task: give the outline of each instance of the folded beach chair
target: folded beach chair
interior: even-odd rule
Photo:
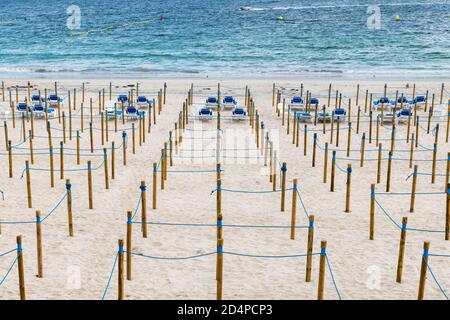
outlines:
[[[304,123],[311,123],[312,119],[312,117],[310,113],[308,112],[298,112],[296,113],[298,121]]]
[[[45,107],[41,104],[37,103],[35,103],[32,109],[33,113],[33,117],[36,118],[44,118],[45,116]]]
[[[243,108],[235,107],[232,113],[232,120],[245,120],[247,115]]]
[[[45,102],[45,99],[42,97],[41,99],[39,95],[33,95],[31,98],[31,102],[33,105],[36,104],[41,104]]]
[[[408,119],[413,116],[413,115],[410,109],[402,109],[397,113],[398,123],[407,123]]]
[[[218,101],[216,97],[212,96],[211,96],[206,99],[206,103],[205,104],[207,108],[214,108],[212,109],[218,108]]]
[[[136,100],[136,106],[141,109],[143,108],[147,108],[149,107],[149,103],[148,99],[144,96],[138,96]]]
[[[332,116],[329,112],[325,112],[325,114],[322,112],[318,112],[317,115],[317,121],[321,123],[326,122],[331,122]]]
[[[305,105],[303,99],[299,96],[293,96],[288,106],[293,111],[305,111]]]
[[[127,106],[126,110],[125,111],[125,115],[127,119],[137,120],[140,114],[141,116],[143,113],[138,111],[136,107],[132,106]]]
[[[48,106],[51,107],[58,107],[58,106],[62,101],[63,100],[56,95],[50,95],[47,100]]]
[[[29,111],[30,113],[31,109],[27,104],[27,102],[19,102],[17,106],[17,111],[21,114],[25,114],[27,113],[27,109],[28,109],[28,113]]]
[[[381,110],[382,108],[385,110],[390,110],[391,108],[391,101],[386,97],[382,97],[377,100],[373,101],[373,102],[372,106],[373,110]]]
[[[381,123],[389,123],[391,124],[395,122],[395,120],[394,113],[385,113],[384,112],[383,117],[381,113],[379,115],[378,113],[379,120],[380,118]]]
[[[232,109],[236,107],[237,103],[233,97],[231,96],[225,96],[223,100],[222,107],[225,109]]]
[[[119,95],[117,101],[121,107],[122,103],[125,107],[127,107],[129,103],[128,98],[128,96],[126,95]]]
[[[106,118],[109,119],[114,119],[115,115],[114,113],[115,111],[117,112],[117,116],[119,119],[122,114],[121,106],[116,106],[118,105],[114,102],[115,103],[108,103],[105,108],[106,113]]]
[[[198,116],[200,120],[211,120],[212,118],[213,113],[211,109],[209,108],[203,108],[201,109],[200,110]]]
[[[417,96],[413,101],[413,106],[417,105],[417,108],[423,108],[425,105],[426,97],[424,96]]]
[[[337,121],[342,122],[346,120],[346,115],[347,117],[346,110],[343,108],[337,108],[331,113],[333,113],[335,121]]]
[[[314,106],[319,104],[319,99],[317,98],[311,98],[309,102],[310,104],[310,106]]]

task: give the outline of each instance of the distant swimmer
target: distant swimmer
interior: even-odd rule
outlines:
[[[284,17],[280,15],[280,16],[277,17],[277,20],[282,21],[284,20]]]
[[[164,19],[163,15],[160,15],[159,20],[162,22]]]
[[[241,6],[240,9],[242,11],[250,11],[251,9],[251,7],[249,6]]]

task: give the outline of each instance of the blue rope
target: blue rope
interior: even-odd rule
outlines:
[[[11,271],[18,259],[18,256],[16,256],[13,262],[2,279],[0,282],[0,286],[2,285]]]
[[[302,206],[303,210],[309,220],[309,216],[308,211],[305,206],[302,198],[300,193],[299,192],[298,188],[296,191],[299,199]]]
[[[194,227],[217,227],[217,224],[213,224],[191,223],[181,223],[161,222],[147,222],[144,224],[156,225],[171,226]],[[222,224],[221,227],[242,228],[291,228],[291,226],[287,225],[254,225],[232,224]],[[308,226],[294,226],[294,228],[301,229],[310,227]],[[135,222],[133,223],[141,224],[144,222],[140,221],[139,222]]]
[[[287,255],[260,255],[246,254],[242,253],[230,252],[224,251],[223,253],[225,254],[238,256],[254,258],[260,258],[279,259],[290,258],[301,257],[318,255],[321,253],[310,253],[312,254],[306,253],[297,254]]]
[[[438,287],[441,292],[444,296],[446,300],[449,300],[449,298],[442,287],[438,281],[431,268],[426,260],[426,259],[423,258],[423,260],[426,264],[428,269],[429,270],[432,277],[434,281]]]
[[[216,254],[216,251],[212,252],[197,255],[182,257],[171,257],[151,256],[138,253],[130,252],[126,252],[137,256],[138,256],[151,259],[162,260],[185,260],[194,259],[202,257]]]
[[[108,279],[104,292],[101,298],[101,300],[104,300],[106,296],[107,292],[109,288],[110,282],[112,278],[112,276],[114,272],[118,258],[118,254],[117,252],[114,261],[113,266]]]
[[[328,270],[329,270],[333,285],[335,289],[338,296],[339,300],[342,300],[341,295],[337,286],[336,283],[332,270],[331,265],[329,261],[328,254],[325,254],[326,262],[327,262]]]
[[[237,193],[256,194],[260,194],[271,193],[282,192],[282,189],[274,190],[276,191],[271,190],[261,191],[253,191],[241,190],[227,189],[221,188],[222,191],[229,192]],[[294,188],[286,188],[285,191],[291,190]],[[211,194],[212,194],[219,189],[216,189],[211,192]]]
[[[8,255],[8,254],[13,252],[17,250],[17,248],[13,248],[15,249],[12,249],[6,252],[0,254],[0,257]]]
[[[41,223],[42,222],[50,216],[59,206],[67,196],[67,193],[64,194],[64,195],[52,210],[45,216],[41,219]]]

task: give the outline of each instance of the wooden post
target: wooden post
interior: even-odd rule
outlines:
[[[30,134],[29,143],[30,158],[31,164],[34,164],[34,159],[33,142],[33,137],[31,135],[31,130],[29,130],[29,136]]]
[[[132,259],[131,255],[132,247],[132,212],[128,210],[127,214],[127,218],[126,237],[126,264],[127,280],[132,280]]]
[[[365,146],[365,142],[366,138],[365,131],[362,136],[361,143],[361,150],[360,167],[363,167],[364,165]]]
[[[100,116],[101,130],[101,145],[103,146],[105,142],[105,138],[104,121],[104,113],[102,112],[100,112]]]
[[[103,148],[103,155],[104,161],[103,166],[104,166],[105,184],[105,189],[109,189],[109,181],[108,164],[107,149],[105,148]]]
[[[295,239],[295,233],[296,219],[297,191],[297,184],[298,180],[294,178],[293,183],[292,202],[291,221],[291,233],[290,237],[292,241],[293,240]]]
[[[164,150],[163,148],[164,155],[163,159],[162,159],[164,163],[163,172],[164,180],[167,180],[167,176],[168,160],[168,149],[167,142],[164,142]]]
[[[327,183],[327,176],[328,158],[328,142],[325,142],[324,151],[324,162],[323,179],[323,183]]]
[[[444,83],[442,83],[440,95],[440,104],[444,103],[443,102],[443,97],[444,87]]]
[[[139,131],[138,137],[139,135],[139,146],[142,146],[142,118],[143,117],[139,116],[138,121],[139,130],[138,133]]]
[[[223,239],[219,239],[218,241],[217,252],[217,269],[218,267],[217,274],[217,300],[222,300],[223,288],[223,243],[224,243]]]
[[[43,276],[42,246],[42,242],[41,221],[41,213],[38,209],[36,212],[36,232],[37,252],[37,262],[38,272],[37,277],[42,278]]]
[[[22,236],[20,235],[16,237],[17,247],[17,255],[19,283],[20,300],[26,300],[25,286],[24,279],[24,266],[23,255],[22,240]]]
[[[387,176],[386,185],[386,192],[390,192],[391,179],[392,163],[392,151],[389,151],[388,160]]]
[[[126,166],[126,148],[127,150],[126,143],[126,137],[127,135],[125,131],[123,131],[122,134],[122,138],[123,160],[123,165]]]
[[[93,198],[92,179],[91,162],[90,159],[87,163],[88,179],[88,199],[89,209],[93,209]]]
[[[317,140],[317,133],[314,133],[313,138],[313,146],[312,163],[312,167],[315,167],[316,156]]]
[[[80,115],[80,128],[81,132],[84,132],[84,103],[81,104]]]
[[[332,157],[331,175],[330,190],[330,192],[334,192],[335,179],[335,175],[336,157],[336,152],[337,151],[333,150]]]
[[[135,125],[136,124],[132,123],[132,153],[135,154],[135,139],[136,141],[135,136]]]
[[[424,299],[425,285],[427,275],[428,263],[428,257],[430,244],[429,240],[424,242],[423,251],[420,273],[419,287],[418,294],[418,300],[422,300]]]
[[[450,124],[450,98],[448,101],[448,109],[447,107],[448,111],[447,118],[446,135],[446,142],[447,144],[449,140]]]
[[[63,131],[62,129],[63,133],[63,142],[66,143],[66,120],[65,113],[63,110],[62,115],[62,123]]]
[[[444,190],[446,193],[447,189],[447,186],[449,182],[450,170],[450,152],[448,152],[447,155],[447,161],[446,172],[445,181]]]
[[[415,136],[416,140],[415,141],[415,148],[419,147],[418,146],[419,134],[419,119],[420,119],[418,115],[416,118],[416,129]]]
[[[370,240],[374,240],[374,236],[375,216],[375,184],[371,184],[370,197],[370,221],[369,238]]]
[[[330,107],[331,93],[332,84],[330,82],[328,92],[327,106],[328,108]]]
[[[366,88],[365,97],[365,102],[364,109],[364,113],[367,113],[368,99],[368,91]],[[372,103],[371,101],[370,103]]]
[[[217,216],[222,212],[221,207],[222,209],[221,202],[222,198],[221,195],[222,185],[221,180],[217,180],[216,203],[216,214]]]
[[[72,208],[72,199],[71,186],[70,179],[66,179],[66,186],[67,202],[68,218],[69,232],[69,236],[72,237],[73,237],[73,227]]]
[[[9,140],[8,143],[8,150],[9,168],[9,178],[13,178],[13,168],[12,151],[12,147],[11,140]]]
[[[359,99],[359,95],[360,87],[359,82],[357,85],[356,100],[356,106],[358,106]]]
[[[313,243],[314,235],[314,215],[310,215],[309,218],[309,222],[307,239],[307,243],[306,272],[306,282],[311,282],[312,264]]]
[[[357,123],[356,134],[359,134],[360,126],[360,119],[361,109],[362,108],[358,107],[357,116]]]
[[[6,121],[4,121],[4,127],[5,143],[6,151],[10,150],[9,149],[9,145],[8,143],[9,139],[8,134],[8,126]]]
[[[330,144],[333,144],[334,132],[334,124],[335,122],[334,113],[332,113],[331,121],[331,125],[330,140]]]
[[[282,173],[281,192],[281,211],[284,212],[285,210],[285,198],[286,180],[286,170],[287,172],[286,162],[283,162],[281,169]]]
[[[336,132],[336,147],[339,147],[339,143],[340,131],[340,118],[338,115],[337,119]]]
[[[318,291],[318,300],[323,300],[324,294],[325,270],[326,272],[326,246],[327,242],[325,241],[321,241],[321,246],[320,259],[319,270]]]
[[[369,112],[369,144],[373,143],[372,142],[372,134],[373,128],[372,130],[373,124],[372,126],[373,118],[373,113],[371,109]],[[378,120],[378,117],[377,118]]]
[[[111,146],[111,179],[114,180],[115,178],[115,143],[116,142],[112,141]]]
[[[156,162],[153,162],[153,200],[153,209],[156,209],[156,192],[158,187],[157,184],[157,176],[156,176],[158,171]]]
[[[348,127],[347,145],[346,156],[348,157],[350,156],[351,140],[351,131],[352,127],[351,122],[349,122]]]
[[[71,142],[73,133],[72,118],[72,112],[70,108],[69,110],[69,139]]]
[[[377,168],[377,184],[379,184],[381,180],[381,173],[382,155],[382,146],[381,142],[378,146],[378,151]]]
[[[401,234],[400,240],[399,251],[397,269],[397,273],[396,282],[401,283],[402,281],[403,264],[405,249],[406,240],[407,222],[407,217],[403,217],[402,221]]]
[[[60,178],[61,180],[64,179],[64,144],[61,140],[60,142]]]
[[[308,155],[307,154],[307,133],[308,131],[307,126],[305,123],[304,130],[304,156]]]
[[[296,132],[296,128],[298,125],[297,116],[297,112],[294,112],[293,123],[293,128],[292,132],[293,130],[292,144],[295,144],[296,133],[297,131]]]
[[[91,121],[89,124],[90,143],[90,152],[92,153],[94,152],[94,148],[93,133],[93,126]]]
[[[25,161],[26,182],[27,188],[27,192],[28,208],[32,208],[32,195],[31,190],[30,173],[29,162],[27,161]]]
[[[285,98],[283,98],[282,114],[282,126],[284,126],[285,120]]]
[[[347,169],[347,174],[346,193],[346,199],[345,212],[350,212],[350,204],[351,186],[351,178],[352,168],[351,164],[348,164]]]
[[[431,182],[433,185],[435,182],[436,164],[437,150],[437,143],[434,143],[433,147],[432,164]]]
[[[147,238],[147,207],[146,202],[147,204],[146,197],[146,186],[145,181],[141,181],[140,189],[141,191],[141,218],[143,238]]]
[[[80,133],[77,129],[76,136],[76,149],[77,165],[80,165]]]
[[[121,238],[118,242],[119,247],[118,252],[118,300],[124,300],[124,258],[123,241]]]
[[[54,186],[54,167],[53,152],[53,148],[51,145],[49,149],[50,163],[50,183],[52,189]]]
[[[449,240],[450,238],[450,185],[448,182],[447,186],[446,195],[446,213],[445,232],[445,240]]]

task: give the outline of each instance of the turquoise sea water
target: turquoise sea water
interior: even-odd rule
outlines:
[[[52,0],[2,0],[0,14],[0,76],[5,77],[88,77],[129,76],[133,77],[170,76],[208,76],[267,77],[275,75],[366,77],[403,77],[450,78],[450,0],[317,0],[313,1],[299,0],[132,0],[80,0],[76,1]],[[80,8],[80,29],[74,29],[74,10],[66,11],[71,4]],[[378,5],[380,15],[375,11],[368,10],[368,5]],[[395,15],[401,16],[396,22]]]

